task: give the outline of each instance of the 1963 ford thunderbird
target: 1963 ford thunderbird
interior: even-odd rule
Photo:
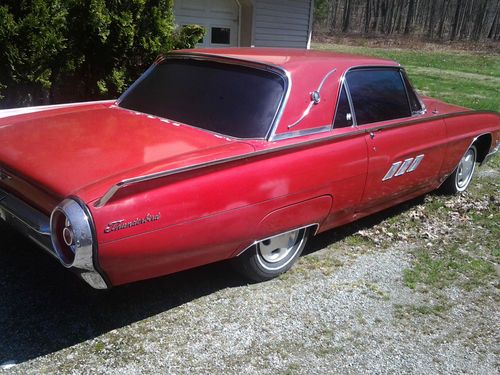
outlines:
[[[253,48],[179,51],[157,60],[118,100],[0,111],[0,216],[36,242],[93,287],[100,289],[167,274],[231,257],[248,278],[258,281],[272,278],[289,269],[299,256],[309,237],[438,188],[450,193],[463,192],[469,185],[476,163],[482,163],[500,147],[500,115],[490,112],[477,112],[416,95],[401,65],[389,60],[308,51]]]

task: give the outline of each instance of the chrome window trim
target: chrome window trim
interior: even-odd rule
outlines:
[[[407,92],[408,100],[410,107],[410,113],[412,113],[412,116],[419,116],[424,114],[428,111],[424,103],[421,99],[420,97],[413,87],[409,79],[408,75],[406,71],[402,66],[400,69],[400,73],[402,76],[403,82]],[[413,92],[419,103],[421,108],[419,111],[414,111],[412,110],[410,101],[409,97],[409,93],[410,89]],[[406,84],[408,82],[409,86]]]
[[[321,126],[314,128],[312,128],[304,129],[296,131],[283,133],[279,134],[274,137],[273,141],[277,141],[287,139],[304,136],[317,134],[330,131],[332,126],[328,125],[323,125],[325,126]]]
[[[290,74],[287,70],[280,66],[268,63],[264,63],[238,58],[199,52],[194,53],[186,52],[171,52],[159,58],[120,96],[116,102],[117,106],[122,109],[133,111],[132,109],[124,108],[119,106],[122,101],[127,94],[129,92],[141,82],[160,64],[164,61],[170,59],[179,59],[203,61],[208,61],[239,66],[243,66],[274,73],[281,77],[285,85],[284,95],[282,94],[280,100],[276,113],[275,113],[265,137],[244,138],[240,138],[217,132],[208,130],[188,124],[182,123],[193,128],[219,135],[226,138],[237,140],[272,140],[280,122],[285,108],[289,98],[292,86],[292,79]],[[144,114],[171,121],[178,122],[178,121],[157,116],[145,112]],[[143,113],[138,111],[134,112]]]
[[[403,86],[404,87],[408,105],[409,111],[411,116],[415,115],[414,114],[414,111],[412,110],[410,97],[407,85],[406,84],[405,79],[403,75],[402,69],[400,67],[399,71],[399,75],[402,82]]]
[[[335,133],[324,137],[267,149],[255,152],[251,152],[214,161],[202,163],[176,169],[163,171],[122,180],[113,185],[101,198],[95,201],[94,207],[98,208],[102,207],[108,203],[118,190],[130,185],[182,173],[201,169],[241,160],[289,150],[302,147],[306,147],[343,138],[347,138],[362,134],[368,134],[373,131],[408,126],[423,122],[474,114],[497,114],[496,112],[490,111],[478,111],[471,110],[434,116],[430,118],[406,118],[402,121],[390,124],[377,126],[377,123],[371,124],[361,127],[353,127],[351,132],[336,134]]]
[[[337,129],[339,128],[335,128],[335,122],[337,118],[338,111],[342,89],[346,89],[346,95],[348,102],[350,110],[352,125],[349,127],[355,127],[356,125],[356,118],[353,109],[352,102],[348,88],[344,78],[344,75],[342,75],[339,81],[339,89],[337,94],[337,98],[335,106],[335,111],[332,123],[331,124],[331,129]]]
[[[395,70],[399,72],[403,87],[405,90],[409,111],[410,116],[404,117],[398,117],[393,119],[385,120],[363,124],[359,125],[356,120],[356,126],[369,126],[378,122],[383,122],[387,121],[400,120],[408,119],[413,117],[408,96],[406,89],[406,85],[404,81],[403,77],[401,77],[401,71],[403,68],[399,65],[369,65],[365,66],[357,66],[351,67],[344,72],[343,79],[348,89],[349,87],[347,77],[348,73],[354,70],[358,71],[361,70]],[[354,106],[352,102],[352,97],[349,89],[348,92],[348,97],[350,98],[353,112],[353,118],[356,119],[356,112]],[[417,97],[420,101],[416,92]]]

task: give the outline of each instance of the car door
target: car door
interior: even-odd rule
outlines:
[[[368,172],[362,200],[363,210],[377,210],[431,189],[436,186],[438,175],[443,159],[446,135],[444,122],[440,120],[432,120],[425,113],[423,106],[411,87],[403,71],[399,67],[354,68],[345,75],[345,82],[353,111],[352,117],[355,124],[359,129],[365,129],[365,137],[368,154]]]

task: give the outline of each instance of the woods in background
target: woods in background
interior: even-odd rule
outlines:
[[[500,40],[500,0],[315,0],[315,32],[321,32],[333,35],[340,33],[368,33],[412,35],[437,40],[470,40],[475,41],[486,39],[496,41]]]

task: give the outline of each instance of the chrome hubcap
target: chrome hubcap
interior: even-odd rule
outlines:
[[[259,243],[258,248],[260,254],[265,261],[269,263],[276,263],[281,261],[287,257],[294,248],[298,238],[299,232],[298,230],[296,231],[290,232],[270,238]]]
[[[457,188],[461,189],[467,186],[471,178],[474,169],[475,159],[475,152],[473,149],[469,149],[462,159],[458,167],[457,178]]]

